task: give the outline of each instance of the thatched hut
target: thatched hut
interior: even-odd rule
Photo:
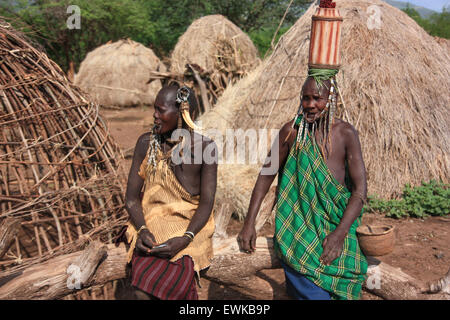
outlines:
[[[449,125],[450,111],[448,107],[450,100],[450,57],[446,51],[412,19],[403,12],[379,0],[360,1],[356,0],[335,0],[344,18],[342,30],[342,67],[338,77],[345,104],[339,108],[339,116],[353,124],[359,132],[368,176],[369,193],[385,197],[395,197],[401,192],[405,184],[420,184],[421,180],[440,179],[448,183],[450,175],[450,134]],[[314,3],[288,32],[282,36],[271,56],[255,71],[232,87],[228,88],[213,111],[201,117],[203,127],[230,128],[279,128],[294,116],[299,105],[299,93],[306,76],[311,20],[316,8]],[[245,215],[252,188],[260,166],[240,166],[220,165],[219,173],[218,199],[233,199],[237,212],[241,217]],[[369,28],[368,22],[372,14],[368,7],[376,5],[382,15],[380,29]],[[252,187],[238,188],[239,180]]]
[[[120,150],[108,134],[108,130],[99,115],[99,107],[85,98],[80,89],[69,82],[61,69],[42,52],[31,46],[23,37],[8,26],[0,25],[0,168],[0,269],[3,277],[29,265],[46,260],[54,256],[79,250],[94,238],[110,243],[118,228],[125,224],[123,178],[119,167]],[[15,233],[11,233],[7,228],[15,226]]]
[[[105,44],[97,48],[88,54],[81,64],[78,72],[75,76],[75,83],[88,93],[93,100],[102,106],[109,107],[128,107],[140,105],[152,105],[158,92],[161,88],[161,82],[157,80],[149,82],[151,72],[156,71],[165,72],[166,68],[159,58],[154,54],[152,50],[137,42],[127,39]]]
[[[207,74],[209,79],[208,90],[215,100],[222,94],[224,90],[230,83],[234,83],[256,67],[260,62],[258,51],[249,37],[234,24],[222,15],[208,15],[194,21],[180,38],[177,43],[171,56],[170,72],[184,75],[187,63],[197,65]]]

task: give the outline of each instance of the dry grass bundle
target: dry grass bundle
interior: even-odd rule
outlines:
[[[43,53],[32,47],[23,37],[4,25],[0,25],[0,207],[0,225],[7,219],[19,219],[21,226],[19,233],[4,256],[0,258],[0,269],[4,275],[31,264],[35,264],[54,256],[78,250],[91,239],[97,239],[110,243],[114,234],[125,222],[123,191],[123,179],[119,166],[120,151],[109,135],[106,127],[99,115],[99,107],[84,98],[79,88],[69,82],[60,68]]]
[[[245,217],[249,202],[252,190],[256,181],[261,165],[223,164],[219,164],[217,173],[216,210],[219,210],[222,204],[228,203],[239,219]],[[266,64],[263,63],[241,80],[235,84],[228,87],[219,100],[216,107],[199,118],[201,125],[205,130],[204,134],[208,135],[218,143],[216,137],[208,133],[208,129],[216,129],[221,136],[226,136],[226,129],[235,127],[231,121],[235,121],[236,112],[243,107],[250,91],[254,89],[253,84],[257,82]],[[222,157],[227,156],[223,153]]]
[[[89,53],[81,64],[78,72],[75,77],[75,83],[88,93],[94,101],[105,107],[129,107],[143,104],[148,105],[152,105],[158,92],[161,88],[161,82],[157,80],[149,83],[150,73],[153,71],[166,71],[166,67],[153,52],[152,50],[139,43],[127,39],[103,45]]]
[[[207,84],[212,106],[230,83],[234,83],[256,67],[260,62],[257,50],[250,38],[235,25],[222,15],[209,15],[195,20],[180,38],[171,56],[171,64],[170,71],[179,74],[184,74],[186,69],[186,64],[195,64],[201,67],[208,76],[209,80]]]
[[[449,118],[450,86],[450,56],[438,43],[403,12],[379,0],[362,1],[354,0],[335,0],[344,20],[342,32],[342,67],[338,77],[346,108],[340,107],[338,116],[353,124],[359,132],[368,176],[369,193],[394,198],[406,183],[418,184],[423,180],[440,179],[448,183],[450,144]],[[215,126],[215,120],[221,115],[220,125],[230,128],[279,128],[286,122],[293,118],[299,105],[299,93],[306,76],[311,20],[316,8],[313,4],[288,32],[282,36],[273,53],[252,76],[251,82],[244,79],[225,92],[214,111],[202,117],[203,126]],[[259,168],[248,166],[238,168],[222,165],[221,184],[217,197],[240,199],[236,209],[241,218],[245,213],[252,190],[228,185],[228,181],[255,181]],[[368,23],[373,13],[367,8],[375,4],[381,11],[381,29],[368,29]]]

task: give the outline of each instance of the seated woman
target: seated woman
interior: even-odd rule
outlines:
[[[126,195],[126,208],[130,217],[124,234],[129,245],[128,260],[131,265],[131,284],[137,299],[198,299],[195,280],[199,278],[199,271],[208,267],[213,256],[212,245],[212,237],[214,230],[214,222],[212,213],[217,181],[217,161],[193,160],[194,150],[203,150],[210,145],[212,156],[216,157],[216,147],[213,141],[192,130],[195,126],[190,117],[197,108],[197,102],[193,91],[186,87],[179,87],[176,83],[162,88],[155,99],[154,126],[151,131],[142,135],[137,142],[128,179]],[[181,139],[173,139],[178,128],[185,133]],[[181,161],[175,161],[181,154]]]

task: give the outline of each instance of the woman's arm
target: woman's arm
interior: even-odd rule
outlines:
[[[131,166],[128,177],[126,193],[126,209],[130,217],[131,221],[137,230],[142,226],[145,225],[140,196],[144,181],[138,174],[141,164],[145,157],[148,146],[149,139],[148,134],[143,134],[138,140],[135,147],[133,158]]]
[[[350,178],[352,182],[352,194],[349,200],[340,222],[336,229],[325,238],[322,245],[324,250],[320,258],[324,264],[328,265],[332,263],[335,259],[339,257],[342,251],[344,240],[351,226],[355,220],[360,214],[366,198],[367,190],[366,173],[358,133],[354,127],[347,123],[342,132],[345,143],[346,153],[346,158],[348,165]]]
[[[205,143],[204,142],[203,151],[208,145],[212,144],[213,151],[211,153],[215,160],[213,161],[208,161],[208,163],[203,162],[201,172],[201,176],[200,199],[199,205],[190,223],[187,228],[187,231],[190,231],[196,234],[204,227],[208,220],[211,214],[213,208],[217,184],[217,167],[218,163],[217,158],[217,146],[213,141],[209,141]]]
[[[146,224],[145,223],[140,196],[144,181],[138,174],[141,165],[146,155],[149,144],[149,133],[145,133],[139,138],[136,144],[131,167],[129,172],[127,185],[125,205],[127,211],[130,217],[130,219],[137,231]],[[142,251],[149,252],[155,242],[154,236],[146,229],[139,232],[139,237],[136,243],[136,248]]]
[[[264,165],[258,177],[252,192],[248,211],[245,220],[244,225],[238,237],[238,241],[241,249],[247,252],[252,252],[255,250],[256,240],[255,221],[260,208],[261,204],[278,172],[284,165],[291,147],[295,140],[296,134],[296,130],[292,128],[292,120],[283,126],[278,135],[267,157],[268,160]],[[266,172],[265,168],[273,167],[277,162],[278,164],[273,172],[271,173]],[[278,155],[278,159],[273,159],[271,155],[274,154]]]

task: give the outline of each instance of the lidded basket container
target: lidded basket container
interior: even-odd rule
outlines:
[[[324,8],[318,7],[316,13],[313,15],[312,20],[309,55],[309,68],[330,69],[339,69],[341,64],[340,49],[340,45],[341,31],[343,19],[338,9],[334,8]]]

